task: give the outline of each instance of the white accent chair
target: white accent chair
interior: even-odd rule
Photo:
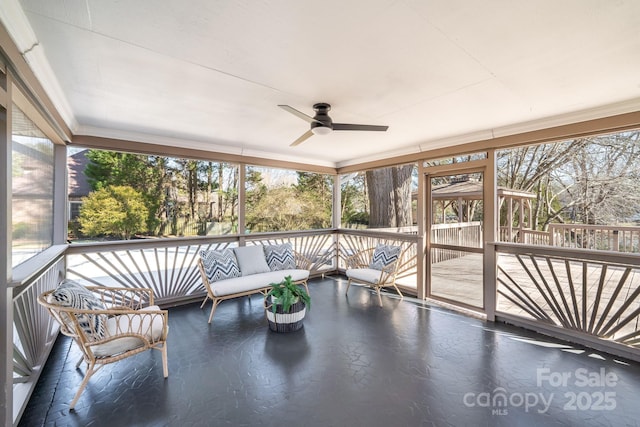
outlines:
[[[403,300],[403,295],[396,284],[396,277],[403,256],[403,252],[401,246],[392,246],[380,245],[375,248],[370,248],[356,253],[351,256],[346,258],[348,283],[345,295],[347,294],[352,282],[360,283],[371,287],[376,290],[380,307],[382,307],[382,301],[380,292],[383,287],[393,286]]]

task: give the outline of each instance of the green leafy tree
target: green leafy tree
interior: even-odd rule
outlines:
[[[98,150],[89,150],[86,155],[90,162],[84,171],[93,190],[99,190],[108,186],[129,186],[141,193],[148,213],[146,220],[147,233],[151,233],[158,225],[160,217],[165,205],[165,190],[168,179],[167,157],[154,156]]]
[[[316,209],[316,202],[307,194],[301,194],[292,187],[283,186],[267,190],[253,205],[251,210],[247,210],[246,225],[251,231],[256,232],[293,230],[303,230],[317,228],[326,223],[326,218],[320,210]]]
[[[128,239],[136,233],[145,231],[148,212],[141,193],[128,186],[108,186],[91,193],[84,199],[79,218],[79,222],[83,233],[89,236],[111,235],[124,239]]]
[[[368,204],[368,198],[366,193],[365,172],[342,176],[341,189],[341,210],[342,226],[349,227],[356,224],[368,225],[369,221]]]
[[[331,226],[332,203],[332,176],[317,173],[301,172],[297,172],[298,180],[295,188],[300,198],[304,199],[309,206],[309,212],[304,213],[304,215],[318,218],[315,222],[311,223],[309,228],[327,228]]]

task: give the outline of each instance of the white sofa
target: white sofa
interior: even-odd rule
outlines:
[[[202,309],[210,298],[213,303],[208,322],[211,323],[216,308],[219,303],[225,300],[257,293],[265,294],[271,288],[271,284],[280,282],[287,276],[291,276],[294,282],[304,286],[308,293],[309,261],[293,250],[291,244],[287,243],[279,245],[259,245],[201,251],[198,265],[207,294],[201,306]]]

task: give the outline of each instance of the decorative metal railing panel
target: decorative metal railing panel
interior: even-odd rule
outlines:
[[[605,339],[629,346],[640,348],[640,256],[629,254],[600,253],[544,247],[509,245],[495,245],[498,252],[498,296],[497,307],[499,311]]]
[[[29,283],[19,288],[15,288],[13,303],[14,331],[13,336],[13,383],[14,407],[18,406],[22,408],[19,412],[21,413],[38,379],[39,375],[57,335],[58,325],[50,316],[46,309],[37,303],[37,297],[42,293],[51,289],[55,288],[64,269],[64,258],[59,258]]]

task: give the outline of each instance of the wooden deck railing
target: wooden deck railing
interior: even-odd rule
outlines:
[[[205,293],[197,266],[200,250],[219,249],[242,245],[291,243],[295,250],[312,261],[311,276],[319,275],[336,269],[335,256],[335,230],[314,230],[301,232],[259,233],[248,235],[207,236],[186,238],[157,239],[71,245],[67,251],[67,277],[83,282],[88,285],[117,286],[139,288],[152,288],[159,305],[179,303],[203,297]]]
[[[481,248],[483,239],[482,223],[478,221],[473,222],[459,223],[437,224],[432,224],[431,243],[466,247]],[[433,249],[431,252],[431,262],[434,264],[440,262],[462,257],[468,254],[467,252],[444,249]]]
[[[620,252],[640,252],[640,227],[567,224],[550,224],[549,229],[550,245],[560,247],[615,251]]]
[[[640,360],[640,257],[636,254],[591,251],[543,246],[494,243],[497,256],[497,317],[502,316],[511,320],[519,319],[532,328],[576,338],[585,343],[596,343],[623,354],[628,352],[630,357]]]
[[[572,224],[550,224],[547,231],[541,231],[522,229],[513,229],[511,233],[513,237],[512,243],[522,243],[530,245],[546,245],[558,247],[636,253],[640,252],[640,227],[630,226],[615,226]],[[508,227],[500,227],[500,241],[508,243]]]

